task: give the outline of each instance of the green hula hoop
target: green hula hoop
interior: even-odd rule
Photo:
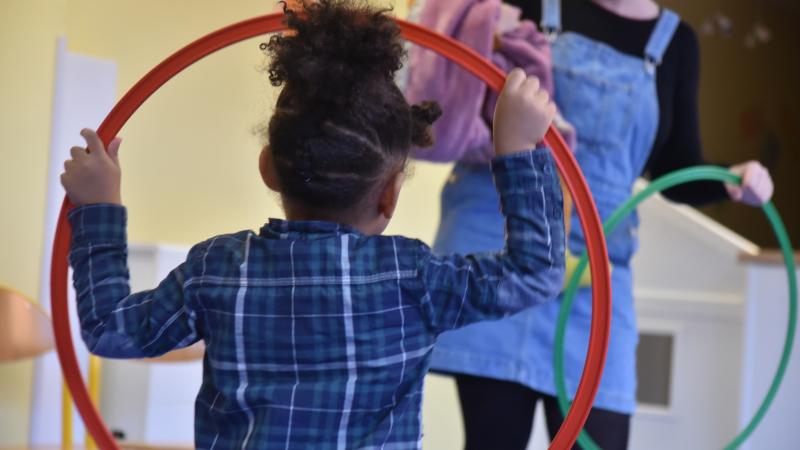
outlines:
[[[734,450],[746,441],[764,417],[776,395],[785,374],[792,350],[797,320],[797,284],[793,251],[788,234],[776,209],[772,203],[768,202],[761,207],[772,227],[781,249],[787,269],[789,293],[789,313],[787,330],[780,362],[767,393],[755,414],[745,428],[729,443],[725,446],[723,450]],[[676,171],[656,179],[645,189],[632,197],[615,211],[604,225],[604,232],[607,236],[629,214],[643,201],[656,193],[680,184],[694,181],[709,180],[740,184],[742,179],[723,168],[711,166],[699,166]],[[564,375],[564,339],[569,312],[579,285],[579,280],[587,265],[588,260],[585,252],[571,277],[563,295],[563,300],[559,313],[555,337],[554,362],[554,373],[559,406],[565,416],[570,407]],[[578,442],[584,450],[599,450],[600,448],[585,431],[581,431]]]

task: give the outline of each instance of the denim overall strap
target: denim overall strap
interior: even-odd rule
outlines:
[[[661,13],[657,23],[650,37],[645,49],[645,57],[646,67],[649,73],[654,73],[656,67],[662,62],[663,56],[667,49],[680,22],[680,18],[678,14],[671,10],[664,8]]]
[[[542,0],[542,5],[541,28],[544,34],[547,35],[551,42],[552,42],[561,30],[562,23],[561,22],[561,0]]]

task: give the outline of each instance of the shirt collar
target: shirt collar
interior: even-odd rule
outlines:
[[[296,239],[302,237],[320,237],[328,235],[333,235],[352,234],[361,235],[361,233],[354,228],[347,225],[332,222],[322,221],[291,221],[273,218],[260,229],[260,236],[268,238],[279,239]]]

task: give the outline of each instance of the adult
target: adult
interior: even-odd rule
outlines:
[[[537,22],[550,37],[555,100],[562,114],[577,129],[576,155],[603,220],[630,197],[635,180],[644,174],[655,177],[675,170],[705,163],[702,153],[698,115],[699,47],[695,32],[675,14],[650,0],[516,0],[508,2],[522,10],[522,18]],[[525,449],[530,435],[536,403],[543,400],[549,432],[553,436],[563,420],[556,401],[552,357],[555,327],[560,301],[552,301],[498,322],[477,324],[441,336],[434,353],[433,370],[455,374],[466,432],[467,449]],[[634,213],[606,239],[612,271],[613,312],[611,337],[603,379],[585,428],[604,450],[627,449],[630,420],[636,405],[636,350],[638,339],[630,263],[637,248],[638,217]],[[502,250],[503,224],[488,167],[463,156],[490,152],[468,147],[449,159],[458,161],[442,193],[441,220],[434,247],[440,253]],[[758,162],[750,161],[730,168],[744,177],[743,188],[713,182],[696,182],[668,190],[663,195],[674,201],[698,206],[729,198],[756,206],[770,199],[773,187],[768,171]],[[578,292],[570,315],[565,346],[566,384],[573,395],[583,368],[591,320],[591,291],[585,288]],[[420,14],[422,24],[448,32],[431,12],[440,12],[451,0],[427,0]],[[422,50],[412,50],[408,91],[410,95],[430,81],[412,65]],[[584,251],[584,236],[578,221],[573,219],[567,248],[575,255]],[[441,95],[481,96],[481,92],[451,82]],[[462,34],[470,16],[464,13],[450,29]],[[496,0],[474,0],[470,2],[475,9],[501,3]],[[502,52],[502,38],[515,30],[500,33],[500,46],[492,53]],[[475,114],[464,108],[461,114]],[[445,143],[449,137],[437,135]]]

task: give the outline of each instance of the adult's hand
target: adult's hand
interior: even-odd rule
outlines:
[[[761,206],[770,200],[774,191],[774,184],[769,172],[762,164],[757,161],[749,161],[730,167],[731,172],[742,177],[742,182],[741,186],[726,184],[726,188],[731,199],[752,206]]]

